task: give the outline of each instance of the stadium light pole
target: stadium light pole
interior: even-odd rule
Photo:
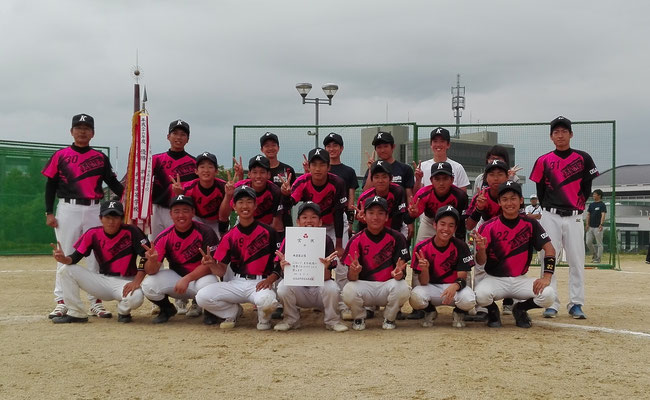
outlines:
[[[325,104],[332,106],[332,99],[338,90],[338,85],[332,83],[328,83],[322,86],[323,91],[327,97],[327,100],[318,98],[306,98],[312,87],[312,83],[296,83],[296,88],[302,98],[302,104],[315,104],[315,147],[319,147],[319,106]]]

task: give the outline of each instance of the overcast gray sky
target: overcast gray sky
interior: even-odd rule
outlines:
[[[96,118],[96,135],[92,144],[119,148],[118,171],[124,172],[130,137],[133,81],[130,75],[137,49],[148,93],[153,151],[167,150],[166,128],[171,119],[184,118],[192,127],[189,153],[211,150],[226,162],[231,152],[232,124],[313,124],[314,107],[302,105],[294,84],[305,81],[315,85],[311,95],[322,96],[320,85],[331,81],[340,85],[332,107],[321,107],[321,124],[408,121],[423,123],[452,123],[450,91],[458,72],[468,92],[463,122],[502,122],[549,121],[560,113],[574,120],[617,120],[618,164],[648,162],[650,114],[648,110],[650,54],[648,50],[650,2],[646,1],[385,1],[55,1],[4,0],[0,5],[1,43],[0,107],[1,139],[69,143],[70,117],[79,112],[89,113]]]

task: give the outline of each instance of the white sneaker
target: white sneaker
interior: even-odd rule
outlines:
[[[326,329],[329,330],[337,332],[343,332],[348,331],[349,328],[344,324],[340,322],[337,323],[333,325],[326,325]]]
[[[424,327],[432,327],[433,325],[433,321],[437,318],[438,312],[437,314],[437,310],[436,310],[429,312],[425,312],[423,320],[421,322],[421,326]]]
[[[226,319],[226,320],[220,323],[220,329],[232,329],[234,328],[236,324],[235,320],[231,319]]]
[[[513,305],[509,304],[511,305],[503,305],[502,310],[502,314],[505,315],[512,315],[512,311]]]
[[[386,319],[385,318],[382,324],[382,329],[387,330],[391,330],[396,328],[396,326],[395,321],[390,321]]]
[[[354,319],[351,310],[348,308],[347,308],[341,311],[341,317],[343,320],[350,321]]]
[[[184,299],[175,299],[175,306],[177,310],[177,314],[180,315],[185,315],[188,311],[188,300]]]
[[[366,327],[365,320],[363,319],[357,319],[353,321],[352,329],[355,330],[360,331],[365,329]]]
[[[62,300],[58,302],[57,303],[57,304],[53,311],[49,313],[48,318],[51,319],[58,317],[61,317],[66,315],[68,310],[67,307]]]
[[[272,327],[270,322],[258,322],[257,326],[257,330],[263,331],[267,330],[270,330],[271,328]]]
[[[297,329],[301,326],[300,325],[298,321],[297,322],[293,324],[288,324],[290,323],[283,321],[279,323],[274,326],[274,330],[279,331],[287,331],[293,329]]]
[[[199,317],[202,313],[202,308],[198,306],[194,300],[193,300],[189,308],[186,313],[186,317],[193,318]]]
[[[101,300],[98,300],[91,306],[89,312],[90,310],[91,315],[96,316],[100,318],[112,318],[112,314],[106,310]]]
[[[453,319],[452,322],[452,327],[457,328],[462,328],[466,326],[465,319],[464,321],[465,315],[466,314],[455,312],[455,310],[452,314]]]

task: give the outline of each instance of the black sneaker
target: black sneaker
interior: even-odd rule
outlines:
[[[128,323],[132,322],[132,316],[129,314],[123,315],[118,313],[118,317],[117,321],[123,323]]]
[[[490,306],[488,306],[487,321],[487,326],[491,328],[497,328],[502,326],[500,316],[500,312],[498,306],[497,307],[494,303]]]
[[[423,319],[425,315],[425,311],[423,310],[413,310],[411,313],[406,316],[406,319],[411,320],[416,320]]]
[[[66,315],[61,316],[52,318],[52,322],[56,324],[67,323],[84,323],[88,322],[88,318],[86,317],[74,317],[66,314]]]
[[[397,312],[396,320],[405,320],[407,318],[407,314],[403,313],[401,310]]]
[[[517,326],[521,328],[531,328],[531,321],[528,314],[526,310],[522,309],[520,306],[521,303],[518,303],[513,306],[512,313],[515,320]]]
[[[172,317],[177,314],[177,310],[175,306],[173,304],[169,303],[161,307],[161,308],[160,314],[151,321],[155,324],[165,323]]]
[[[206,325],[214,325],[219,324],[225,320],[221,318],[220,318],[204,309],[203,312],[203,323]]]
[[[474,315],[472,315],[468,313],[465,314],[464,319],[465,321],[470,322],[485,322],[488,320],[488,316],[487,312],[483,311],[479,311]]]
[[[366,309],[366,319],[371,319],[375,317],[375,311],[370,309]]]
[[[283,319],[283,309],[282,307],[278,307],[271,315],[271,318],[274,319]]]

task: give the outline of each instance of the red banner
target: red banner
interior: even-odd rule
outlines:
[[[152,157],[149,137],[148,114],[144,111],[139,111],[134,114],[132,122],[132,143],[130,149],[123,202],[125,207],[125,223],[136,225],[148,235],[151,230],[151,224],[152,204],[151,200],[152,172]]]

